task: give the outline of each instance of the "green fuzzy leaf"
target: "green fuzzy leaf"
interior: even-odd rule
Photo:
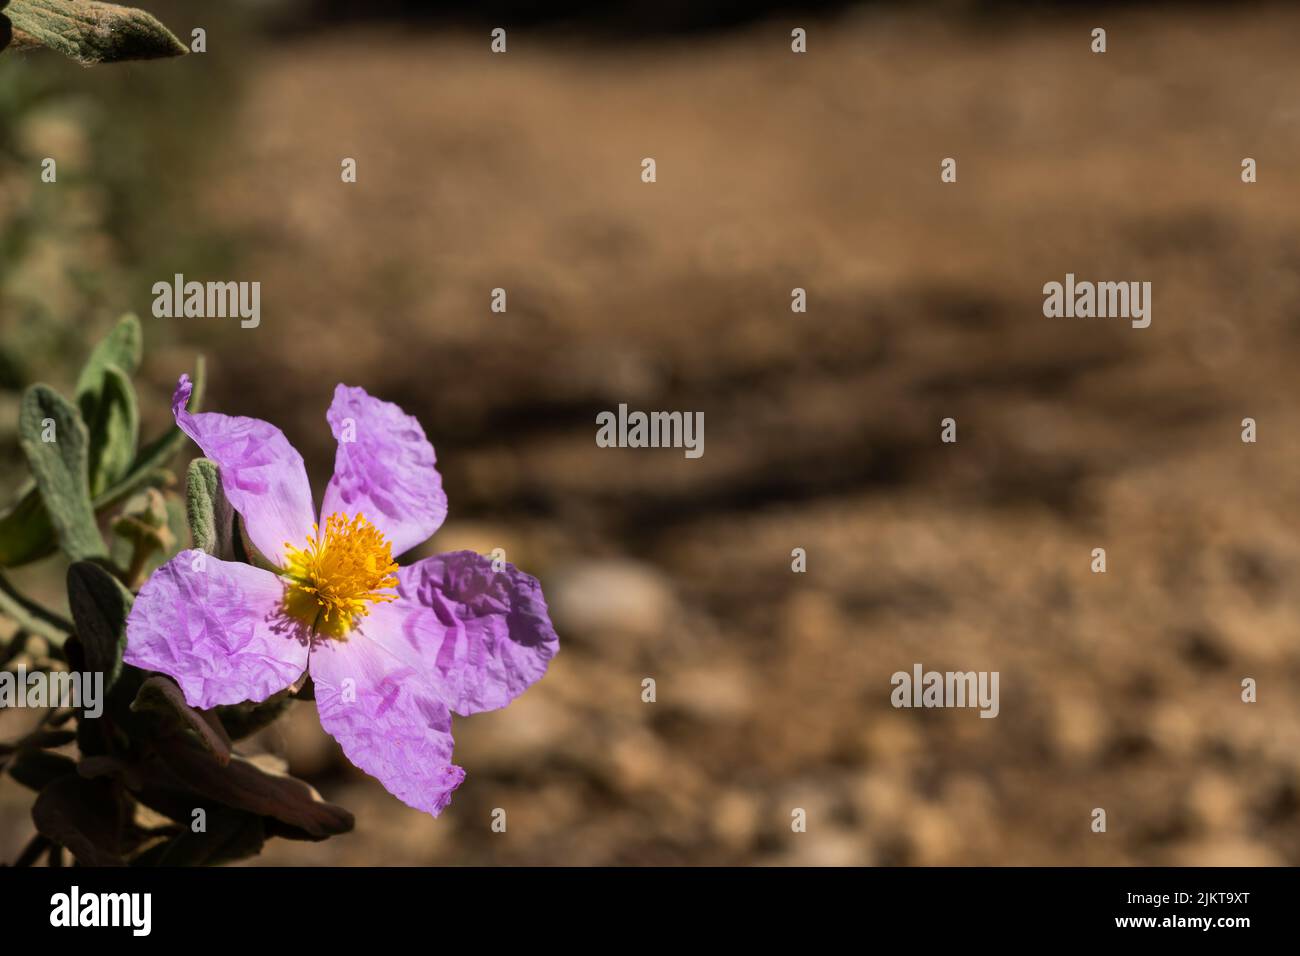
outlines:
[[[105,369],[114,364],[129,377],[139,368],[142,339],[139,320],[133,315],[125,315],[95,347],[77,379],[77,402],[83,421],[91,424],[91,456],[87,472],[96,496],[125,473],[132,462],[120,463],[121,452],[128,442],[115,442],[105,458],[104,431],[125,422],[127,432],[139,430],[135,408],[135,394],[125,397],[120,380],[110,387],[116,396],[110,420],[96,428],[105,388]],[[17,567],[51,555],[59,544],[38,489],[32,487],[0,519],[0,567]],[[95,511],[102,511],[117,501],[96,503]],[[134,454],[134,440],[130,440],[131,454]]]
[[[111,691],[123,671],[122,657],[126,646],[126,621],[134,598],[118,580],[97,564],[80,560],[69,567],[67,575],[68,598],[80,647],[84,656],[85,670],[104,673],[105,691]]]
[[[45,557],[57,550],[57,537],[37,488],[31,487],[16,504],[0,518],[0,567],[16,567]]]
[[[140,487],[158,480],[159,474],[187,440],[187,436],[177,427],[173,427],[140,451],[130,471],[119,481],[95,499],[95,510],[101,511],[122,501]],[[205,384],[205,362],[199,357],[192,377],[193,389],[189,405],[191,413],[200,410]]]
[[[141,10],[93,0],[13,0],[6,13],[13,26],[15,47],[41,45],[52,49],[85,65],[100,63],[168,57],[188,53],[187,48],[153,16]]]
[[[16,567],[46,557],[57,549],[58,541],[55,529],[37,488],[31,488],[14,507],[0,517],[0,567]],[[173,427],[140,451],[130,469],[123,477],[94,498],[94,509],[97,515],[122,502],[142,487],[166,484],[173,479],[166,467],[187,439],[179,428]],[[205,385],[205,364],[201,356],[196,361],[190,405],[191,412],[200,411]]]
[[[193,547],[215,556],[225,556],[230,547],[232,525],[231,508],[222,492],[217,463],[205,458],[191,460],[187,473],[187,516]]]
[[[209,554],[216,554],[218,549],[217,510],[221,492],[218,470],[215,462],[205,458],[191,460],[187,473],[187,518],[194,547]]]
[[[95,347],[78,377],[75,396],[83,419],[88,425],[91,437],[90,482],[93,495],[97,495],[124,475],[129,469],[134,458],[138,433],[138,408],[130,378],[139,367],[142,351],[142,331],[138,318],[128,313]]]
[[[104,370],[103,387],[97,402],[93,403],[94,417],[85,419],[90,423],[90,448],[89,469],[91,493],[97,495],[128,473],[135,456],[139,427],[139,416],[134,389],[126,373],[114,365],[107,365]]]
[[[97,527],[90,499],[88,474],[89,440],[87,430],[76,408],[47,386],[38,384],[29,388],[23,395],[19,420],[20,442],[61,547],[74,560],[106,556],[107,552]]]
[[[138,318],[131,313],[121,318],[115,326],[96,346],[88,358],[79,376],[76,388],[76,399],[85,421],[90,422],[96,418],[95,406],[99,401],[104,388],[106,372],[109,366],[114,366],[130,377],[137,371],[142,357],[142,329]]]

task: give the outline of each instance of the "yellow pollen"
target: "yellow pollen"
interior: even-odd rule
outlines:
[[[336,512],[327,519],[324,534],[316,524],[304,548],[287,543],[285,575],[290,582],[285,597],[285,609],[288,614],[312,626],[316,632],[335,639],[343,639],[369,611],[371,604],[396,600],[396,594],[386,592],[398,586],[397,565],[391,558],[391,543],[359,513],[349,521],[345,515]]]

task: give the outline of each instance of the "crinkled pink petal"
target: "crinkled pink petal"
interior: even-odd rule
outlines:
[[[324,495],[321,524],[334,513],[361,514],[390,540],[394,557],[425,541],[440,527],[447,513],[447,502],[436,467],[435,453],[418,421],[394,404],[374,398],[362,389],[338,384],[327,417],[337,445],[334,474]]]
[[[218,464],[224,492],[234,509],[243,517],[247,536],[270,562],[281,567],[284,563],[286,543],[302,547],[313,526],[312,498],[303,459],[279,429],[263,420],[210,413],[192,414],[185,410],[192,388],[188,375],[181,376],[171,402],[177,425],[201,447],[205,455]]]
[[[463,769],[450,763],[453,746],[450,711],[419,672],[408,666],[365,635],[365,624],[342,641],[323,639],[311,649],[310,668],[322,727],[339,742],[350,762],[378,779],[390,792],[410,806],[437,816],[450,801],[452,793],[465,777]]]
[[[284,584],[274,573],[248,565],[222,561],[195,549],[182,552],[153,573],[136,597],[127,622],[126,663],[145,670],[162,672],[176,680],[190,705],[202,709],[248,701],[260,701],[292,684],[308,667],[308,641],[301,625],[282,616]]]
[[[490,559],[469,550],[431,557],[399,570],[398,601],[374,606],[364,623],[368,634],[405,663],[416,669],[455,713],[465,715],[503,707],[543,676],[559,645],[538,580],[505,563],[496,572]]]

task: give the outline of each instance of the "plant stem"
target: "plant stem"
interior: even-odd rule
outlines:
[[[34,864],[42,852],[53,844],[44,835],[37,833],[20,854],[14,864],[15,868],[29,867]]]
[[[46,609],[20,593],[4,575],[0,572],[0,613],[11,618],[22,628],[46,638],[55,646],[61,647],[67,636],[74,632],[73,624],[59,615]]]

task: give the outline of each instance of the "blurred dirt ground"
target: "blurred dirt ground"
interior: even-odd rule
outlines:
[[[483,36],[361,28],[283,42],[265,53],[196,210],[241,240],[240,278],[262,281],[262,327],[186,328],[209,351],[213,408],[273,419],[306,454],[318,490],[328,477],[333,445],[322,417],[335,381],[363,385],[419,417],[437,448],[452,516],[425,551],[498,548],[542,580],[563,644],[546,678],[505,711],[456,720],[457,759],[469,776],[441,819],[410,811],[342,760],[306,703],[261,742],[357,815],[357,832],[319,845],[272,843],[266,864],[1300,864],[1300,539],[1295,361],[1300,357],[1300,64],[1293,49],[1300,13],[1274,11],[1160,12],[946,25],[940,16],[868,12],[639,45],[512,31],[507,56],[490,56]],[[889,675],[917,662],[938,670],[999,670],[1002,714],[891,709]],[[705,412],[705,455],[596,448],[594,415],[618,406]],[[1070,272],[1089,280],[1151,280],[1153,324],[1043,318],[1041,286]],[[160,387],[186,366],[189,347],[148,357]],[[809,27],[809,54],[789,53],[789,27]],[[1089,53],[1089,30],[1107,26],[1110,53]],[[358,159],[358,184],[338,181],[343,156]],[[958,183],[939,184],[939,161],[957,158]],[[790,313],[792,287],[808,289],[809,313]],[[943,417],[958,419],[958,444],[939,443]],[[493,287],[508,289],[509,313],[488,311]],[[1089,572],[1093,547],[1107,548],[1109,573]],[[1240,702],[1241,678],[1258,680],[1259,703]],[[1259,161],[1258,184],[1239,181],[1244,156]],[[639,182],[644,156],[657,159],[658,183]],[[1245,416],[1259,421],[1258,444],[1240,442]],[[808,573],[791,573],[792,548],[807,549]],[[1108,833],[1091,833],[1092,808],[1107,809]],[[794,807],[808,811],[808,833],[790,831]],[[658,702],[641,702],[642,678],[657,680]],[[489,829],[495,807],[507,810],[507,833]]]

